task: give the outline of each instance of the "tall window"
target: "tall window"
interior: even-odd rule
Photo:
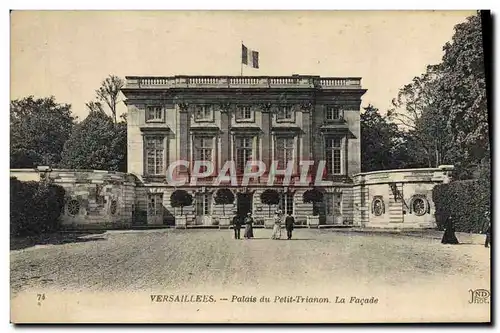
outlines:
[[[199,216],[204,216],[211,215],[211,211],[212,195],[211,193],[197,193],[195,197],[196,201],[196,215]]]
[[[212,137],[195,137],[194,142],[194,147],[195,157],[194,155],[195,160],[208,161],[212,161],[213,153],[214,138]]]
[[[147,106],[146,109],[146,122],[162,121],[163,119],[163,110],[161,106]]]
[[[285,192],[287,193],[281,193],[280,201],[279,205],[279,209],[287,215],[289,214],[293,214],[294,200],[294,193],[290,192]]]
[[[243,172],[245,169],[246,163],[252,159],[252,154],[253,148],[252,150],[253,137],[236,137],[236,168],[238,172]]]
[[[212,109],[211,105],[197,105],[195,109],[195,121],[211,121],[213,120]]]
[[[206,136],[205,137],[195,137],[193,145],[194,151],[194,161],[213,161],[214,138]],[[207,166],[203,166],[197,171],[201,172],[205,172]]]
[[[293,158],[294,152],[294,137],[276,137],[275,152],[274,159],[278,161],[278,168],[286,168],[288,161],[292,161],[293,164],[294,156]]]
[[[252,118],[252,113],[251,106],[247,105],[243,106],[239,106],[236,113],[236,120],[239,121],[251,121],[253,117]]]
[[[326,167],[329,174],[341,174],[341,138],[326,138]]]
[[[163,136],[145,136],[146,161],[146,168],[147,174],[152,175],[159,175],[164,173],[165,157],[165,141]]]
[[[150,193],[152,194],[148,194],[148,215],[152,216],[153,215],[161,215],[163,206],[162,205],[163,197],[163,193]]]
[[[288,105],[284,106],[279,107],[277,115],[277,120],[280,121],[292,121],[294,118],[294,114],[292,108],[292,106]]]
[[[342,119],[342,112],[340,108],[336,106],[327,106],[326,113],[326,120],[338,120]]]

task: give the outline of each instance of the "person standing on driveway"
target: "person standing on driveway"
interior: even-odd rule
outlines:
[[[237,213],[236,212],[232,220],[233,227],[234,231],[234,235],[235,239],[240,239],[241,220],[241,216]]]
[[[491,243],[491,227],[490,216],[490,212],[488,211],[486,211],[485,216],[487,227],[485,234],[486,234],[485,245],[485,247],[489,247]]]
[[[488,224],[488,227],[486,233],[485,247],[488,248],[490,246],[491,242],[491,224]]]
[[[274,218],[275,220],[272,234],[271,239],[280,239],[281,237],[281,228],[282,218],[282,214],[281,210],[279,210],[275,212],[275,216]]]
[[[253,225],[252,227],[253,221],[252,215],[250,212],[247,215],[246,219],[245,217],[245,228],[244,237],[245,239],[249,239],[254,237],[253,232]]]
[[[455,234],[455,228],[453,218],[450,214],[446,220],[445,231],[441,242],[444,244],[459,244],[459,242]]]
[[[289,213],[285,220],[285,226],[287,233],[287,238],[289,241],[292,237],[292,232],[294,228],[294,217]]]

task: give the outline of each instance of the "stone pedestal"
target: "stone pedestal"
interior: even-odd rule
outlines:
[[[219,228],[225,228],[225,229],[229,228],[230,224],[231,217],[224,216],[219,218]]]
[[[309,228],[318,228],[319,224],[319,216],[307,216],[307,224]]]
[[[176,216],[175,219],[175,227],[178,228],[186,228],[187,223],[187,219],[186,216]]]
[[[264,220],[264,227],[267,229],[272,229],[274,226],[274,217],[265,217]]]

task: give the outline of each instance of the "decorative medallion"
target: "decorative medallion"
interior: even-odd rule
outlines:
[[[375,196],[372,202],[372,213],[376,216],[382,216],[384,213],[385,215],[385,205],[382,196]]]
[[[67,210],[68,214],[74,216],[78,214],[80,210],[80,205],[79,201],[72,199],[74,200],[70,200],[67,205]]]
[[[117,204],[116,200],[112,200],[110,206],[110,211],[112,215],[115,215],[117,210]]]
[[[422,216],[427,213],[429,212],[429,204],[425,196],[421,195],[416,195],[412,198],[411,202],[410,207],[411,212],[418,216]]]

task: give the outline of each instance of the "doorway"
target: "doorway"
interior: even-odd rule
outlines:
[[[163,193],[149,193],[148,196],[148,203],[147,220],[147,224],[163,224]]]
[[[324,206],[324,214],[325,224],[342,224],[342,193],[336,192],[332,193],[325,193],[323,202]]]
[[[237,196],[237,214],[241,216],[246,216],[248,212],[252,213],[253,201],[253,193],[238,193]]]
[[[211,225],[212,219],[212,193],[197,193],[195,197],[196,203],[195,207],[196,211],[195,210],[196,215],[195,224],[198,225]]]

